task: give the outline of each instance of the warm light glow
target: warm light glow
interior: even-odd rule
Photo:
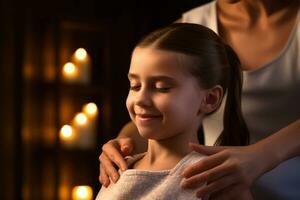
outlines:
[[[73,130],[72,126],[69,125],[65,125],[61,128],[60,133],[62,139],[67,139],[72,138],[73,134]]]
[[[75,122],[80,125],[85,125],[87,122],[87,116],[83,113],[78,113],[75,117]]]
[[[87,51],[83,48],[79,48],[75,51],[75,55],[76,59],[81,60],[85,60],[87,57]]]
[[[92,200],[93,196],[93,191],[91,187],[89,186],[77,186],[73,188],[72,193],[72,199],[75,200]]]
[[[85,104],[83,108],[83,112],[89,116],[89,117],[93,117],[97,115],[98,111],[97,105],[95,103],[91,102],[92,103]]]
[[[63,73],[65,77],[75,77],[77,74],[77,69],[75,65],[73,63],[69,62],[67,63],[63,66]]]

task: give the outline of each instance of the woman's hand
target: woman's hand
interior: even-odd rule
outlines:
[[[103,145],[101,155],[99,156],[100,166],[100,174],[99,179],[102,185],[106,187],[110,184],[110,177],[113,182],[116,182],[119,178],[119,176],[118,169],[125,170],[127,169],[127,165],[124,159],[125,156],[130,155],[133,149],[133,144],[132,139],[128,138],[117,138],[107,142],[107,143]]]
[[[202,183],[206,183],[206,185],[199,188],[197,192],[197,197],[203,197],[209,195],[216,198],[212,199],[234,199],[233,197],[239,197],[242,191],[247,193],[255,180],[268,170],[270,165],[273,164],[271,156],[259,145],[251,145],[243,147],[229,147],[215,146],[211,147],[194,144],[191,144],[191,148],[195,151],[208,156],[207,157],[185,169],[182,174],[185,179],[182,183],[182,188],[193,188]],[[243,199],[251,199],[251,194],[249,198]]]

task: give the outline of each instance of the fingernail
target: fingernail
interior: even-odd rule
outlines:
[[[113,176],[112,179],[115,184],[118,178],[117,176]]]
[[[186,175],[184,171],[182,172],[181,173],[182,178],[183,177],[187,176]]]
[[[181,170],[180,175],[183,176],[184,176],[184,170],[185,169]]]
[[[124,146],[123,149],[123,151],[128,151],[129,149],[129,147],[128,146]]]
[[[183,188],[187,188],[187,185],[185,181],[183,179],[180,184],[181,187]]]
[[[107,188],[109,184],[106,180],[103,184],[104,187]]]

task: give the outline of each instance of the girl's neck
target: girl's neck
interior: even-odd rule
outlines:
[[[162,170],[168,170],[174,168],[179,161],[185,156],[192,151],[189,147],[189,142],[198,143],[198,140],[196,134],[190,137],[185,134],[181,134],[164,140],[148,140],[148,148],[146,153],[144,157],[134,164],[133,168],[136,169],[155,171]]]

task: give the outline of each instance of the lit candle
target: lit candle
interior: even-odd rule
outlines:
[[[90,58],[87,52],[84,48],[78,48],[74,53],[72,57],[72,61],[78,68],[79,74],[78,72],[77,82],[85,84],[87,84],[90,82],[91,72],[91,63]]]
[[[86,185],[81,185],[83,186],[77,186],[72,189],[72,200],[92,200],[93,198],[93,191],[91,187]]]
[[[83,112],[90,118],[94,118],[96,117],[98,113],[98,109],[96,104],[92,102],[90,103],[88,103],[83,106]]]
[[[88,120],[87,116],[83,113],[78,113],[75,117],[75,122],[80,126],[82,126],[86,125]]]
[[[87,53],[85,49],[83,48],[78,48],[75,52],[75,58],[82,61],[86,59],[87,59]]]
[[[72,126],[68,125],[64,125],[64,127],[63,125],[60,131],[60,138],[62,142],[63,146],[70,148],[76,146],[76,133]]]
[[[92,102],[85,104],[82,109],[82,112],[87,116],[88,120],[88,127],[87,127],[85,132],[84,135],[81,136],[82,138],[80,142],[81,144],[80,146],[87,149],[87,148],[91,148],[95,147],[96,143],[96,132],[97,122],[98,108],[96,104]]]
[[[66,63],[63,67],[63,70],[62,71],[63,77],[66,82],[75,82],[78,76],[78,70],[76,66],[71,62]]]
[[[96,140],[94,132],[95,132],[93,122],[91,119],[89,119],[85,113],[81,112],[76,115],[74,119],[74,126],[76,129],[78,137],[77,138],[77,147],[83,149],[89,149],[94,147],[96,143]]]

